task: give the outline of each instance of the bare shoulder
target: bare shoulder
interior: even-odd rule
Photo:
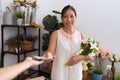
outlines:
[[[84,33],[83,35],[82,31],[80,36],[82,40],[86,40],[86,37]]]
[[[52,40],[53,39],[57,39],[57,35],[58,35],[57,31],[53,31],[51,35]]]
[[[52,36],[57,36],[58,32],[57,34],[57,31],[53,31],[51,35]]]

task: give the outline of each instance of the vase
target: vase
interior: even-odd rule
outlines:
[[[32,23],[36,23],[36,8],[32,8],[31,17],[31,21]]]
[[[18,6],[20,7],[16,7],[16,12],[24,12],[25,11],[25,7],[23,6]]]
[[[111,70],[112,74],[112,80],[115,80],[115,71],[114,62],[112,62]]]
[[[92,76],[93,80],[102,80],[103,76],[103,74],[100,74],[92,73]]]
[[[19,18],[17,20],[17,24],[19,25],[23,25],[22,24],[23,19]]]
[[[25,10],[25,14],[24,23],[25,25],[29,25],[30,23],[31,11],[32,8],[30,7],[26,7]]]
[[[25,11],[25,7],[23,6],[19,6],[19,11],[23,13]]]

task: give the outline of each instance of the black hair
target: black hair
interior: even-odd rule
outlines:
[[[77,16],[76,11],[74,7],[70,5],[65,6],[62,10],[61,15],[62,18],[64,14],[70,9],[74,11],[75,16]]]

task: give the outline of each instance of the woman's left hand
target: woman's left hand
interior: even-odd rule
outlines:
[[[79,55],[76,55],[72,56],[68,62],[66,64],[67,66],[71,66],[76,64],[81,60],[81,56]]]

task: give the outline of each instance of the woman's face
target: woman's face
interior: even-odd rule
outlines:
[[[65,12],[62,18],[62,20],[65,28],[66,27],[74,27],[76,21],[76,17],[74,11],[70,9],[67,9],[69,10]]]

